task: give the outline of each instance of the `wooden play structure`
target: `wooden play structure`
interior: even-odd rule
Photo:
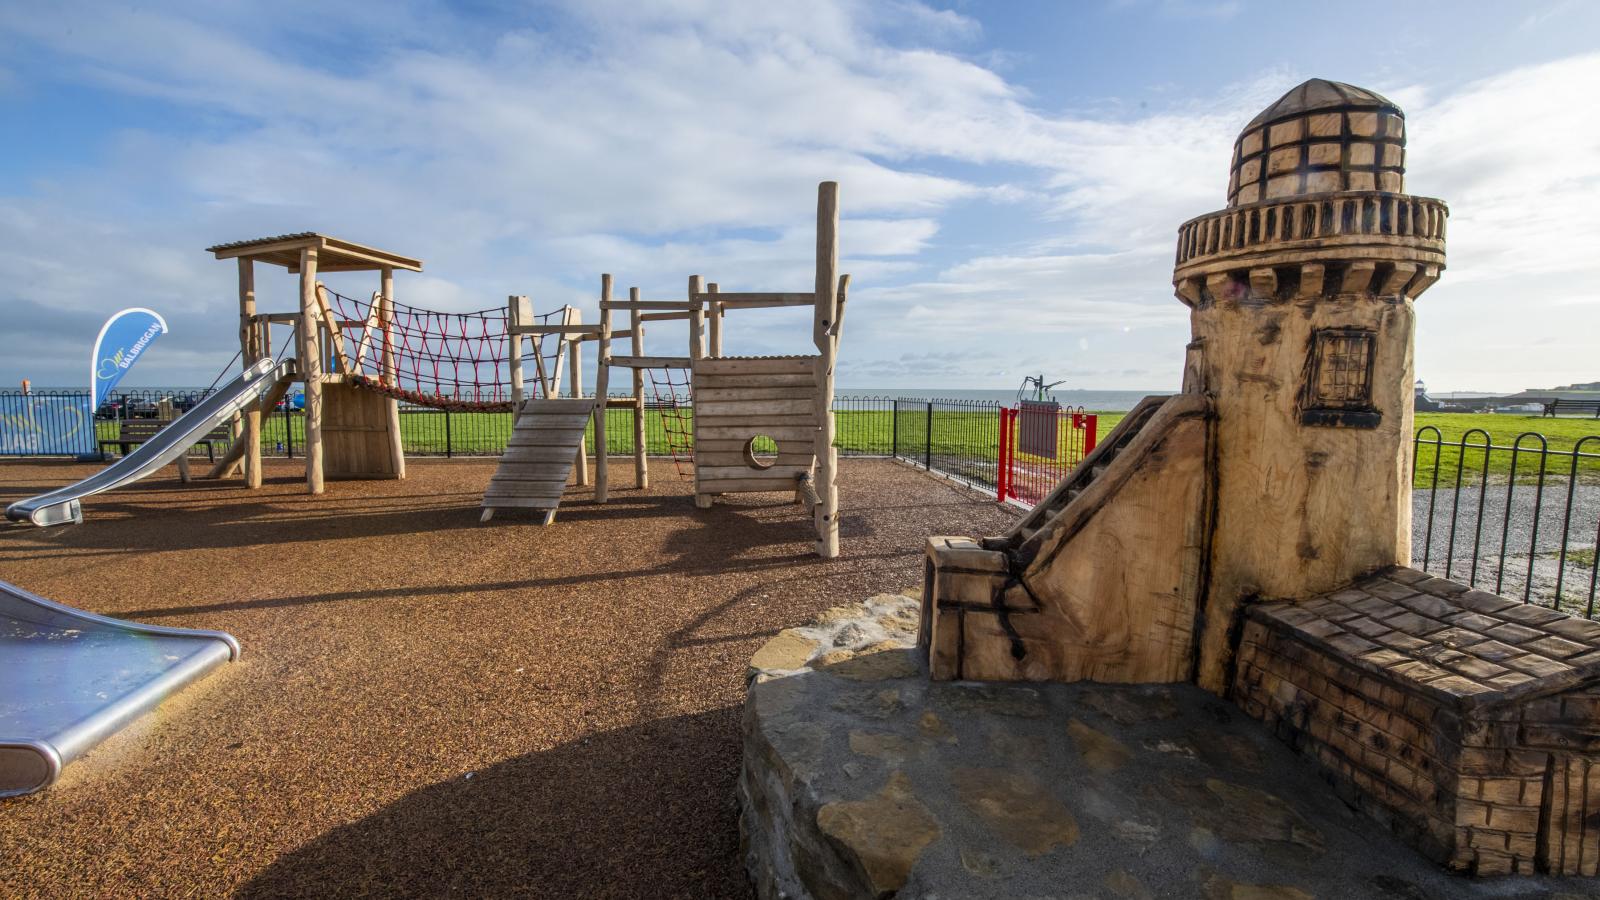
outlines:
[[[309,493],[322,494],[326,478],[405,478],[397,398],[362,388],[363,360],[371,357],[379,384],[396,386],[398,375],[394,325],[394,271],[422,271],[422,261],[316,233],[306,232],[223,244],[207,248],[217,258],[238,260],[241,352],[246,367],[270,356],[272,325],[291,326],[298,373],[293,378],[304,385],[306,479]],[[329,292],[317,280],[318,272],[346,272],[378,271],[381,279],[353,352],[347,352],[345,328],[353,323],[341,320],[330,306]],[[212,476],[229,475],[242,465],[246,487],[259,488],[262,482],[260,436],[263,412],[270,412],[290,389],[287,378],[242,415],[240,438],[231,452],[213,467]],[[255,263],[280,266],[299,277],[299,311],[292,313],[259,314],[256,309]]]
[[[530,323],[526,298],[513,297],[508,310],[513,406],[518,412],[510,445],[483,498],[484,521],[502,506],[543,509],[545,522],[552,521],[574,464],[580,485],[586,483],[583,446],[584,416],[593,416],[596,464],[594,484],[596,502],[606,503],[610,492],[605,411],[611,405],[633,408],[635,477],[638,488],[648,487],[645,379],[667,387],[667,398],[655,404],[671,422],[685,412],[679,401],[692,400],[692,422],[685,428],[668,427],[669,443],[681,437],[686,451],[691,428],[696,507],[708,508],[716,496],[729,493],[787,491],[811,507],[820,556],[838,555],[837,461],[832,410],[834,372],[849,276],[838,275],[838,185],[827,181],[818,187],[815,287],[809,292],[731,293],[692,275],[683,300],[645,300],[634,287],[625,301],[614,297],[612,276],[602,275],[598,325],[583,325],[572,313],[558,322]],[[814,355],[742,357],[723,354],[723,318],[728,311],[799,306],[812,308]],[[547,383],[544,398],[523,400],[520,340],[529,336],[554,336],[569,349],[572,397],[555,399],[554,382]],[[648,356],[643,353],[646,322],[680,320],[689,323],[687,356]],[[594,396],[582,398],[578,348],[589,340],[599,344]],[[612,367],[630,369],[631,397],[607,399]],[[629,328],[614,331],[613,314],[627,312]],[[612,341],[629,338],[628,354],[615,353]],[[766,440],[775,445],[775,453],[761,453]]]
[[[290,326],[294,334],[278,354],[298,361],[234,422],[238,440],[210,471],[213,478],[242,471],[248,488],[261,486],[261,423],[297,382],[304,385],[304,448],[308,491],[321,494],[327,478],[405,478],[398,403],[475,412],[513,411],[513,434],[482,499],[482,522],[504,508],[538,509],[552,523],[569,479],[589,484],[585,431],[592,419],[596,449],[595,499],[603,505],[609,494],[605,410],[614,406],[633,410],[635,484],[648,488],[645,382],[648,375],[675,459],[693,464],[696,506],[708,508],[716,496],[726,493],[788,491],[811,508],[820,555],[838,555],[838,503],[832,407],[834,369],[849,277],[838,275],[838,186],[825,181],[818,189],[815,285],[807,292],[725,293],[694,275],[682,300],[644,300],[634,287],[625,301],[614,297],[612,276],[602,275],[598,324],[587,324],[572,306],[537,315],[526,296],[511,296],[505,308],[451,314],[407,306],[394,300],[394,272],[422,270],[422,261],[310,231],[208,247],[217,259],[236,259],[239,268],[240,354],[247,370],[273,358],[273,326]],[[812,308],[814,355],[738,357],[723,354],[723,317],[731,310],[799,306]],[[299,277],[297,312],[259,313],[256,307],[255,263],[274,264]],[[689,327],[687,356],[645,356],[646,322],[683,319]],[[378,271],[381,282],[369,301],[343,296],[318,281],[318,273]],[[595,393],[584,393],[581,348],[591,341],[598,347]],[[631,369],[631,395],[609,399],[611,368]],[[630,328],[613,330],[613,316],[626,311]],[[626,338],[630,353],[613,353],[613,341]]]

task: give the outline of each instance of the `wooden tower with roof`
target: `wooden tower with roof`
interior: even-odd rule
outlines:
[[[394,312],[394,272],[398,269],[421,272],[422,261],[318,233],[306,232],[216,245],[206,249],[218,258],[238,260],[241,352],[246,367],[270,354],[272,324],[293,326],[299,380],[304,384],[306,481],[310,494],[323,493],[325,478],[403,478],[406,474],[396,398],[361,389],[352,381],[359,373],[346,371],[352,363],[341,350],[341,328],[317,279],[322,272],[378,271],[381,280],[372,304],[373,322],[365,323],[368,335],[382,335],[378,379],[383,385],[396,385],[398,373],[391,335]],[[255,262],[280,266],[299,277],[299,310],[288,314],[260,314],[256,311]],[[235,442],[248,488],[259,488],[262,482],[260,439],[263,412],[270,412],[276,400],[270,396],[243,416],[241,440]],[[236,463],[225,459],[214,474]]]

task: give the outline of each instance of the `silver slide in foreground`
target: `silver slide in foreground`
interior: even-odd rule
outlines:
[[[240,654],[239,643],[227,633],[143,625],[88,613],[40,597],[0,581],[0,797],[30,793],[51,785],[67,764],[186,685]]]
[[[93,475],[75,484],[8,505],[5,515],[10,519],[42,526],[82,522],[80,499],[140,480],[176,460],[209,432],[252,403],[273,384],[294,372],[294,359],[287,359],[277,363],[264,359],[247,368],[244,373],[214,393],[125,456]]]

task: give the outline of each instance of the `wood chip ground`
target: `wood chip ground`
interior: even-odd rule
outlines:
[[[89,499],[82,526],[0,529],[0,578],[87,610],[159,624],[224,629],[243,641],[244,657],[108,741],[43,794],[0,803],[0,896],[491,896],[746,897],[733,797],[745,663],[767,638],[831,606],[919,583],[927,534],[998,534],[1012,515],[981,499],[888,461],[845,461],[841,475],[843,555],[834,561],[815,557],[810,519],[779,495],[741,495],[699,512],[670,462],[653,465],[650,492],[635,492],[622,465],[608,506],[593,505],[589,488],[573,488],[552,527],[511,510],[480,527],[477,507],[495,462],[412,460],[407,481],[329,482],[326,496],[306,496],[298,464],[268,461],[265,489],[246,493],[236,482],[179,484],[170,472],[130,489]],[[84,477],[93,466],[14,461],[0,465],[0,499],[5,502]]]

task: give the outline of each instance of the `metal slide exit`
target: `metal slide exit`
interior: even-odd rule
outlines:
[[[0,797],[27,794],[51,785],[67,764],[186,685],[239,655],[239,643],[227,633],[146,625],[96,615],[42,598],[0,581]]]

